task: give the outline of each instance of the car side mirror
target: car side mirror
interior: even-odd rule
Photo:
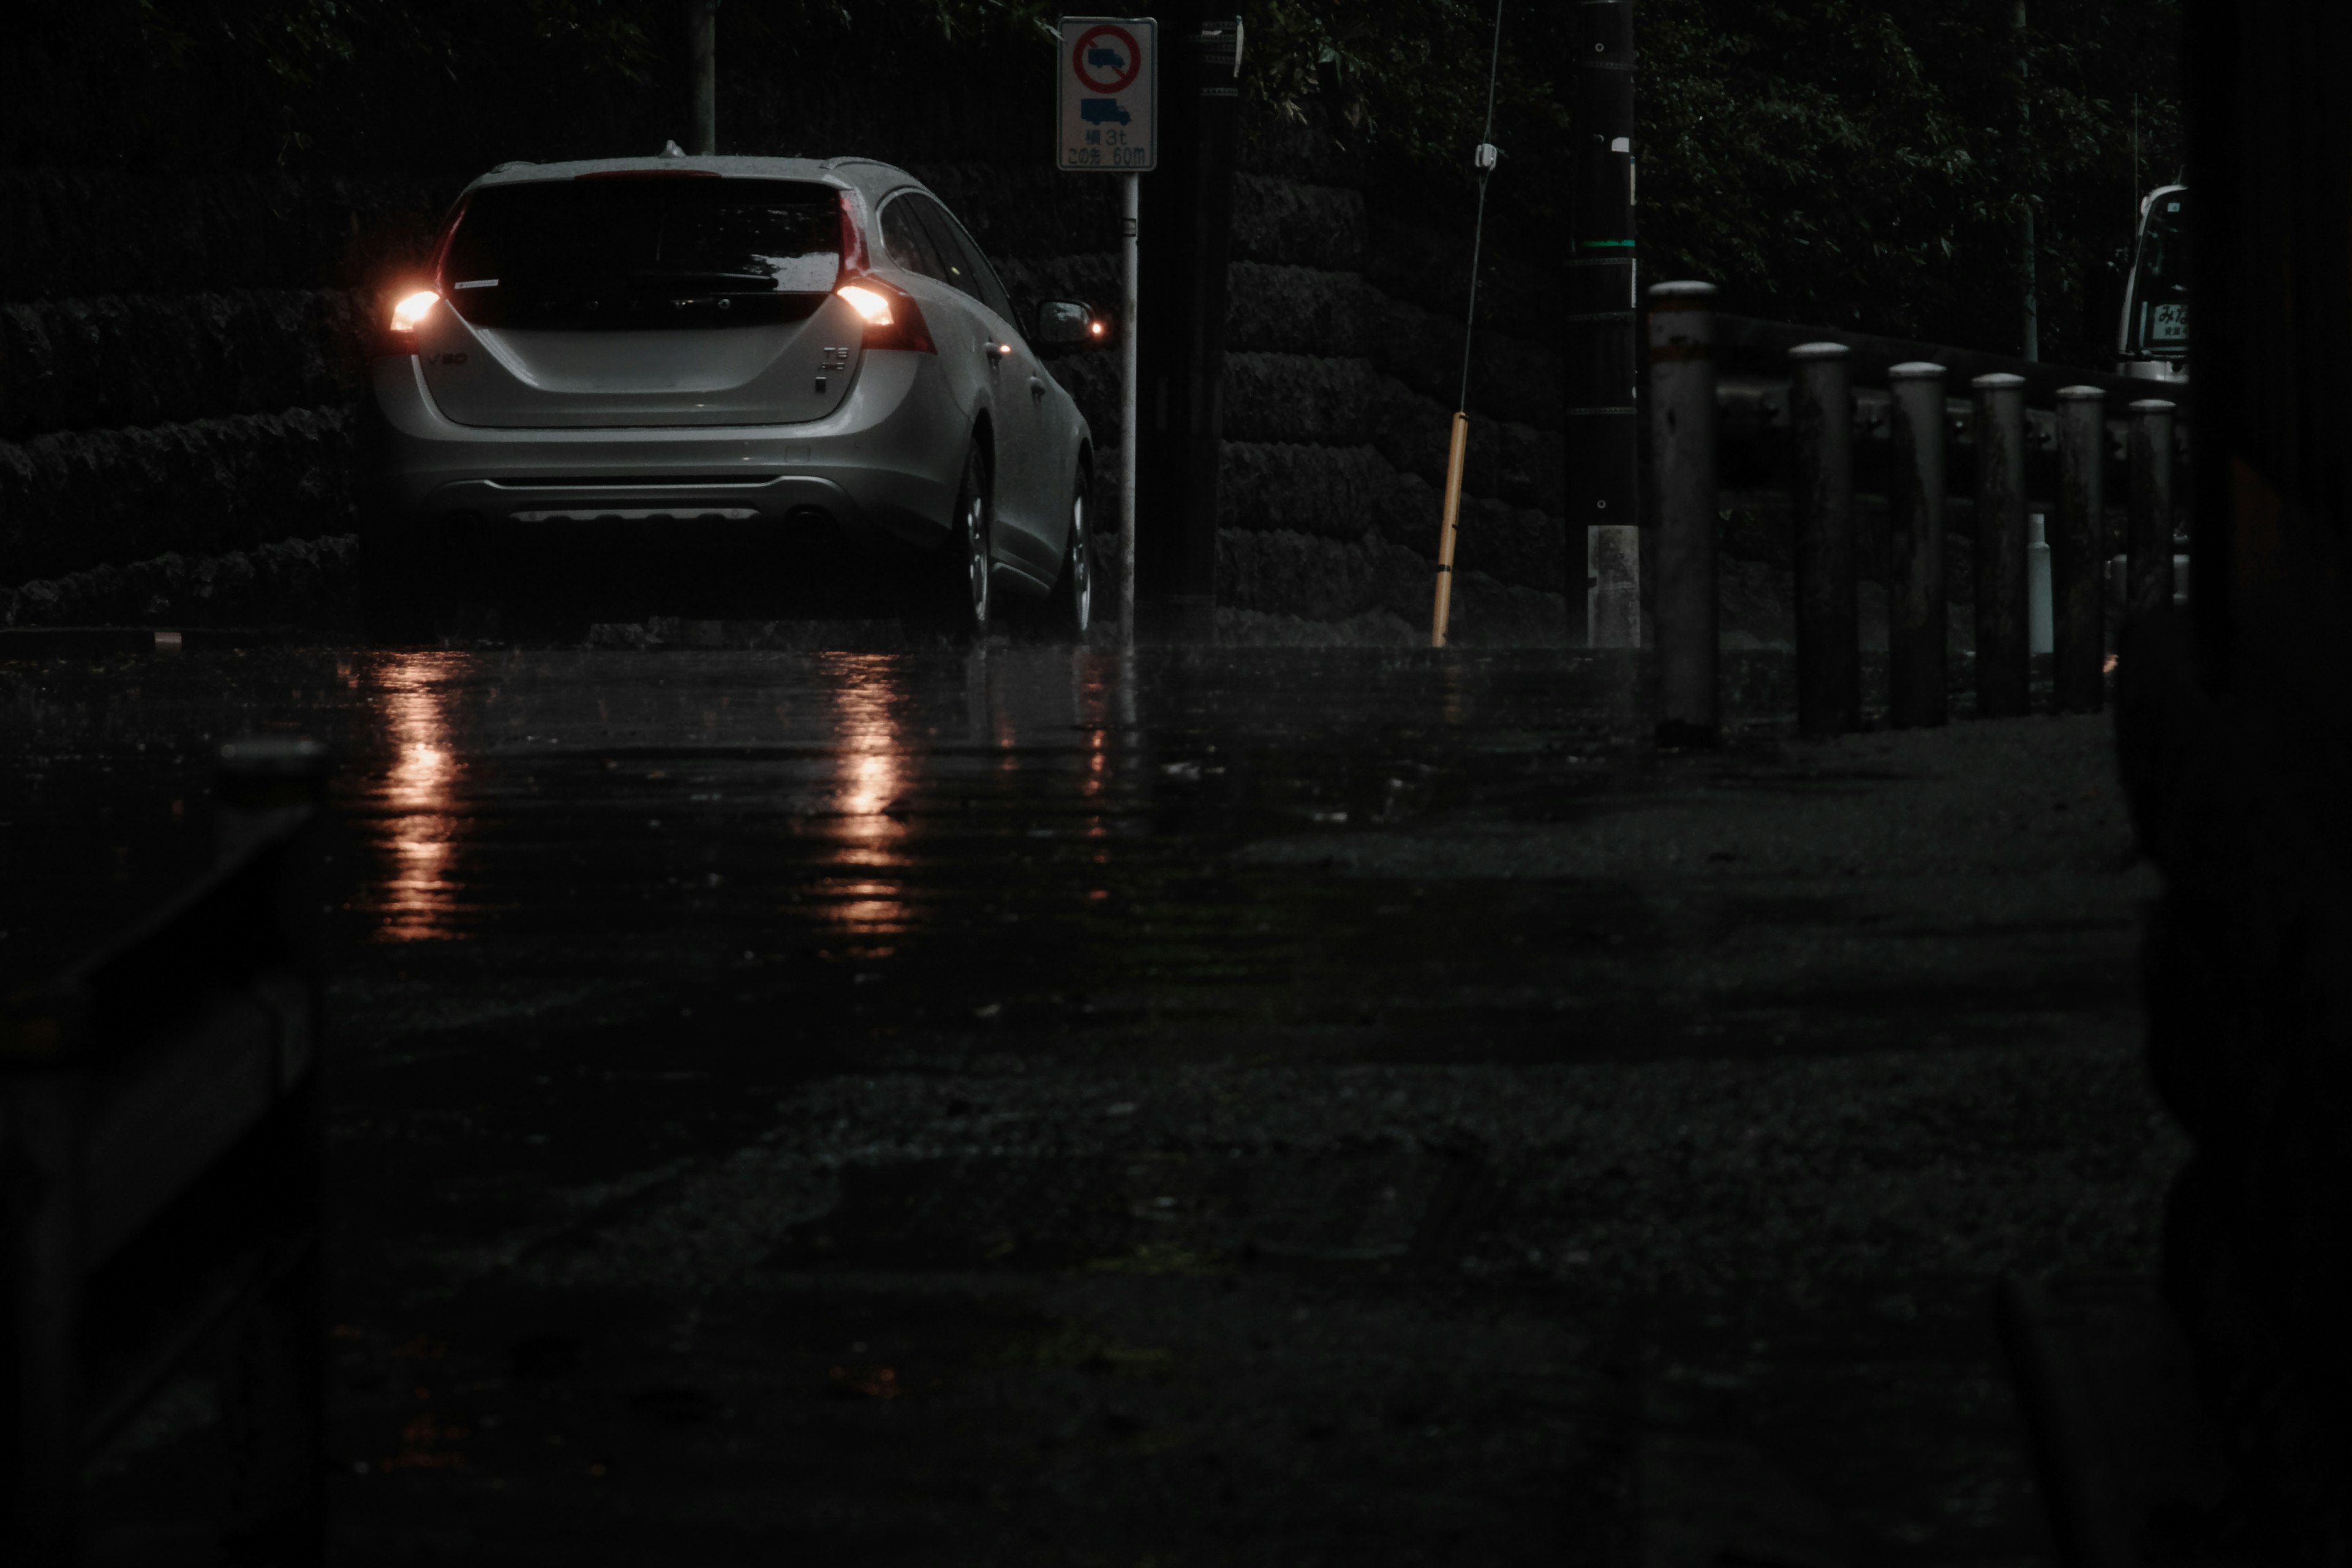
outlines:
[[[1035,342],[1040,347],[1067,348],[1105,346],[1115,337],[1108,316],[1098,313],[1083,301],[1050,299],[1034,306]]]

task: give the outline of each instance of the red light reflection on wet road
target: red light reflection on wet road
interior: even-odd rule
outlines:
[[[394,751],[381,795],[386,810],[382,840],[391,862],[373,907],[380,917],[374,934],[381,941],[409,942],[452,938],[463,885],[457,876],[456,785],[464,770],[454,745],[441,679],[454,656],[434,653],[390,655],[378,668],[379,708]]]
[[[907,723],[903,712],[906,681],[896,659],[885,655],[844,655],[828,660],[836,770],[829,826],[839,845],[829,859],[837,871],[824,889],[826,922],[854,937],[895,934],[907,930],[908,911],[899,879],[880,874],[903,868],[906,858],[899,846],[908,833],[902,791],[908,786]]]

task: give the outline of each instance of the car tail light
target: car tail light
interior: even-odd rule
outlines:
[[[891,349],[934,354],[937,351],[917,301],[903,290],[870,275],[860,275],[836,288],[835,293],[851,306],[864,323],[864,347],[868,350]]]
[[[469,202],[462,198],[444,220],[433,243],[429,287],[402,287],[376,338],[373,350],[376,356],[405,356],[416,353],[415,330],[442,300],[444,265],[458,225],[462,220]]]
[[[376,355],[409,356],[416,352],[415,328],[440,302],[440,294],[432,289],[405,292],[391,308],[376,344]]]

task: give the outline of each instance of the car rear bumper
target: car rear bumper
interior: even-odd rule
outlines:
[[[697,532],[735,527],[753,535],[804,529],[821,516],[842,538],[861,545],[929,548],[944,534],[959,483],[969,422],[930,355],[877,351],[865,355],[848,397],[822,421],[776,426],[523,429],[459,426],[436,409],[414,356],[375,359],[364,425],[365,507],[369,533],[395,546],[425,543],[453,527],[520,531],[558,539],[574,529],[600,532],[642,526],[648,533],[691,523]]]

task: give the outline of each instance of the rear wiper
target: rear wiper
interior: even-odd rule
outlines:
[[[767,272],[661,270],[645,269],[629,274],[630,281],[655,284],[667,288],[688,284],[751,283],[764,286],[772,291],[776,279]]]

